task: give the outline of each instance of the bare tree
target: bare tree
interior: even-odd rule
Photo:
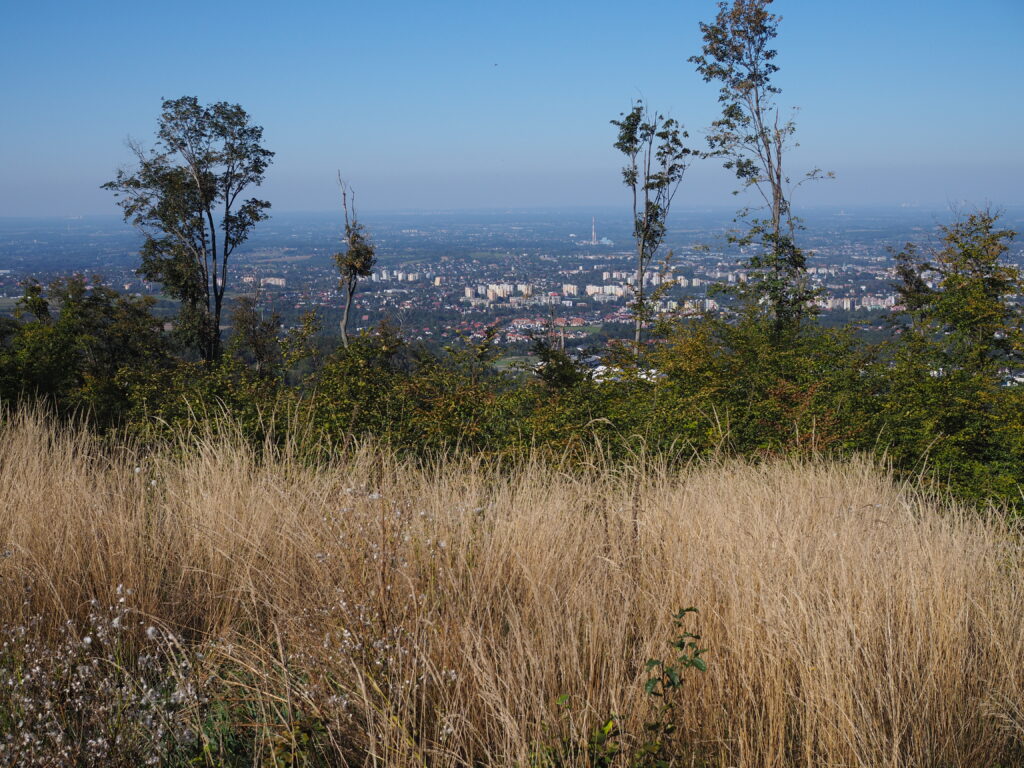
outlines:
[[[343,315],[339,325],[343,345],[348,348],[348,330],[351,306],[360,279],[371,276],[375,261],[375,247],[370,241],[364,227],[358,220],[355,204],[355,192],[343,179],[339,170],[338,182],[341,193],[344,216],[344,237],[345,251],[333,255],[340,276],[339,287],[344,293],[344,302]],[[351,195],[351,206],[348,200]]]

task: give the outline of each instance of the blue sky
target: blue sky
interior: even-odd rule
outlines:
[[[716,112],[716,88],[702,82],[686,59],[699,50],[698,22],[714,17],[714,0],[635,0],[631,3],[504,0],[248,3],[55,2],[8,3],[0,27],[0,89],[0,216],[73,215],[117,212],[109,194],[97,188],[130,159],[124,138],[152,139],[161,98],[188,95],[240,103],[265,130],[266,145],[278,153],[263,192],[277,210],[326,210],[336,206],[335,169],[343,169],[367,210],[580,206],[625,203],[609,121],[639,96],[685,123],[695,144]],[[777,42],[781,107],[798,106],[798,147],[789,157],[792,172],[816,166],[836,171],[838,179],[802,190],[795,204],[1018,205],[1024,203],[1024,56],[1024,0],[776,0],[772,8],[783,17]],[[730,175],[711,161],[692,167],[678,199],[682,206],[732,206]]]

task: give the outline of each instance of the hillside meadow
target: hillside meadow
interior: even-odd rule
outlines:
[[[185,438],[142,450],[126,439],[104,438],[26,411],[6,417],[0,427],[0,607],[3,629],[0,728],[5,765],[655,766],[636,757],[664,711],[658,749],[666,765],[751,766],[998,766],[1024,760],[1024,631],[1020,539],[1003,518],[961,508],[913,483],[900,483],[871,461],[705,460],[674,469],[656,457],[639,455],[625,464],[522,461],[498,466],[470,460],[406,461],[369,443],[313,461],[286,446],[261,451],[230,435]],[[685,669],[669,703],[645,692],[648,659],[672,661],[671,641],[684,631],[698,634],[708,670]],[[699,608],[674,626],[677,609]]]

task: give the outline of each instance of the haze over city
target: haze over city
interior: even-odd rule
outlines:
[[[240,103],[265,130],[265,145],[277,153],[261,193],[279,212],[336,208],[335,170],[343,169],[367,211],[611,205],[625,201],[610,121],[639,97],[685,124],[694,146],[703,147],[703,130],[717,114],[716,88],[702,81],[686,58],[699,50],[698,22],[715,12],[712,0],[568,3],[331,3],[216,5],[187,1],[168,8],[121,2],[94,5],[51,1],[10,5],[0,32],[0,65],[5,73],[5,108],[0,116],[0,216],[60,216],[114,214],[113,200],[98,186],[131,160],[126,137],[151,144],[161,99],[193,94],[201,100]],[[779,0],[774,8],[785,20],[777,43],[781,107],[798,107],[798,148],[788,162],[793,174],[816,166],[836,172],[838,178],[796,195],[795,205],[1013,206],[1024,202],[1019,182],[1022,172],[1019,37],[1024,28],[1024,4],[1014,0],[837,3]],[[735,180],[713,160],[695,164],[679,192],[678,205],[730,205]]]

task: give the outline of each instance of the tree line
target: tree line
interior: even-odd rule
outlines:
[[[374,268],[375,245],[356,213],[354,190],[338,175],[343,218],[336,261],[343,301],[339,348],[325,353],[315,341],[320,321],[310,313],[297,328],[282,334],[278,317],[261,317],[252,298],[242,298],[225,317],[231,256],[269,212],[270,203],[254,196],[273,158],[258,127],[238,104],[201,105],[194,96],[164,101],[153,148],[131,145],[136,164],[107,183],[125,218],[143,233],[138,272],[180,303],[171,332],[152,314],[152,300],[125,295],[79,275],[45,286],[27,280],[14,318],[0,318],[0,399],[16,407],[42,398],[61,414],[85,416],[99,429],[124,428],[146,437],[198,421],[217,427],[226,414],[256,440],[276,439],[303,424],[321,448],[372,435],[418,454],[455,449],[510,456],[538,450],[563,457],[596,445],[614,455],[649,449],[685,458],[722,452],[746,455],[873,452],[902,472],[930,474],[967,498],[1018,505],[1024,472],[1022,389],[1014,378],[1022,353],[1019,271],[1003,259],[1014,232],[1001,228],[995,211],[976,211],[942,228],[936,250],[909,244],[895,256],[899,305],[890,316],[891,335],[872,345],[850,329],[825,329],[814,319],[819,291],[809,280],[792,199],[799,185],[831,176],[819,169],[792,176],[786,161],[797,128],[778,106],[774,41],[780,19],[770,11],[771,0],[721,1],[715,19],[701,25],[703,46],[690,60],[702,79],[717,86],[721,111],[698,150],[681,124],[639,101],[613,121],[634,223],[635,263],[632,340],[606,349],[607,375],[598,380],[548,336],[535,339],[538,367],[498,373],[493,335],[435,352],[401,338],[389,324],[351,336],[348,312],[359,284]],[[671,203],[691,163],[719,160],[762,205],[738,213],[744,227],[734,240],[751,247],[747,283],[720,288],[724,311],[710,316],[663,316],[654,311],[669,279],[647,293],[644,277],[655,268],[670,276],[672,254],[662,250]]]

